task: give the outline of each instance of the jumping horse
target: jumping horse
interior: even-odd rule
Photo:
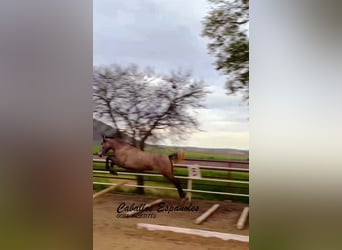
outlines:
[[[173,166],[173,160],[180,160],[182,153],[178,152],[167,156],[162,154],[146,152],[139,149],[119,139],[112,137],[107,137],[103,136],[103,140],[101,144],[101,149],[99,153],[100,157],[107,154],[110,150],[114,150],[114,155],[106,157],[106,168],[113,174],[117,174],[113,168],[115,164],[123,168],[140,172],[147,171],[155,170],[159,172],[168,180],[175,185],[178,191],[180,198],[184,198],[185,194],[178,180],[174,177]]]

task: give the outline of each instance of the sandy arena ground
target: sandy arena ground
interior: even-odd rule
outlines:
[[[150,212],[145,211],[144,213],[155,214],[156,218],[117,218],[117,208],[123,202],[130,206],[133,202],[135,205],[146,204],[159,198],[133,195],[123,195],[107,193],[94,199],[93,206],[93,249],[98,250],[121,249],[176,250],[184,249],[191,250],[207,249],[218,250],[224,249],[241,250],[249,249],[249,244],[245,242],[235,241],[226,241],[216,238],[207,238],[198,236],[194,236],[171,232],[157,231],[149,231],[145,229],[137,229],[136,223],[145,223],[172,226],[198,229],[244,235],[248,235],[248,221],[244,230],[236,230],[236,223],[245,204],[238,204],[227,201],[220,202],[214,201],[193,200],[191,205],[200,207],[196,212],[185,211],[171,212],[157,212],[158,205]],[[194,224],[193,221],[215,203],[219,203],[220,207],[208,220],[199,225]],[[167,205],[182,205],[179,199],[163,199]]]

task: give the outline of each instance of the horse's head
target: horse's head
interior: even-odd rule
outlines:
[[[111,143],[110,145],[109,139],[104,136],[102,136],[103,139],[101,144],[101,148],[98,154],[101,157],[107,153],[111,148]]]

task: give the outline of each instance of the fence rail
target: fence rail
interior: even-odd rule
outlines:
[[[174,176],[178,179],[187,179],[188,188],[183,190],[192,194],[190,193],[195,193],[214,194],[232,196],[249,197],[249,194],[240,193],[224,192],[213,191],[205,190],[197,190],[192,189],[192,181],[195,180],[199,182],[203,181],[217,183],[227,183],[245,184],[249,185],[249,181],[237,180],[232,179],[206,178],[206,177],[198,179],[187,176]],[[194,164],[174,164],[174,166],[181,168],[187,168],[195,166],[199,167],[201,169],[221,171],[227,172],[228,174],[232,172],[244,172],[249,173],[249,168],[220,167],[214,166],[206,166]],[[96,169],[94,169],[93,172],[94,173],[93,177],[106,178],[117,179],[121,179],[119,178],[108,174],[108,171]],[[135,176],[143,176],[162,177],[161,174],[152,173],[120,172],[116,172],[120,175]],[[123,186],[132,187],[141,187],[150,189],[178,190],[172,187],[156,186],[140,185],[132,184],[126,184]],[[111,183],[97,181],[93,181],[93,184],[98,184],[111,186],[117,184]],[[105,159],[93,159],[93,163],[105,163]],[[96,175],[98,174],[104,174],[102,175]]]
[[[233,167],[228,167],[230,166],[225,167],[217,166],[213,166],[199,165],[201,169],[214,170],[230,171],[241,172],[249,172],[249,168],[243,167],[245,168]],[[189,166],[195,165],[197,164],[185,164],[179,163],[181,164],[173,164],[175,167],[186,168]],[[100,159],[94,158],[93,161],[93,163],[104,163],[107,161],[104,159]],[[228,163],[235,164],[244,164],[248,165],[248,163],[244,163],[232,161]],[[210,160],[209,162],[211,162]]]

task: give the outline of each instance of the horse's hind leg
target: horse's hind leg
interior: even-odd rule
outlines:
[[[178,191],[180,198],[184,198],[186,196],[178,180],[173,177],[173,176],[171,177],[167,175],[164,175],[166,179],[167,179],[174,184]]]
[[[115,164],[115,163],[112,157],[110,156],[109,155],[106,159],[106,169],[109,170],[110,173],[114,175],[118,175],[117,174],[114,170],[113,168]]]

